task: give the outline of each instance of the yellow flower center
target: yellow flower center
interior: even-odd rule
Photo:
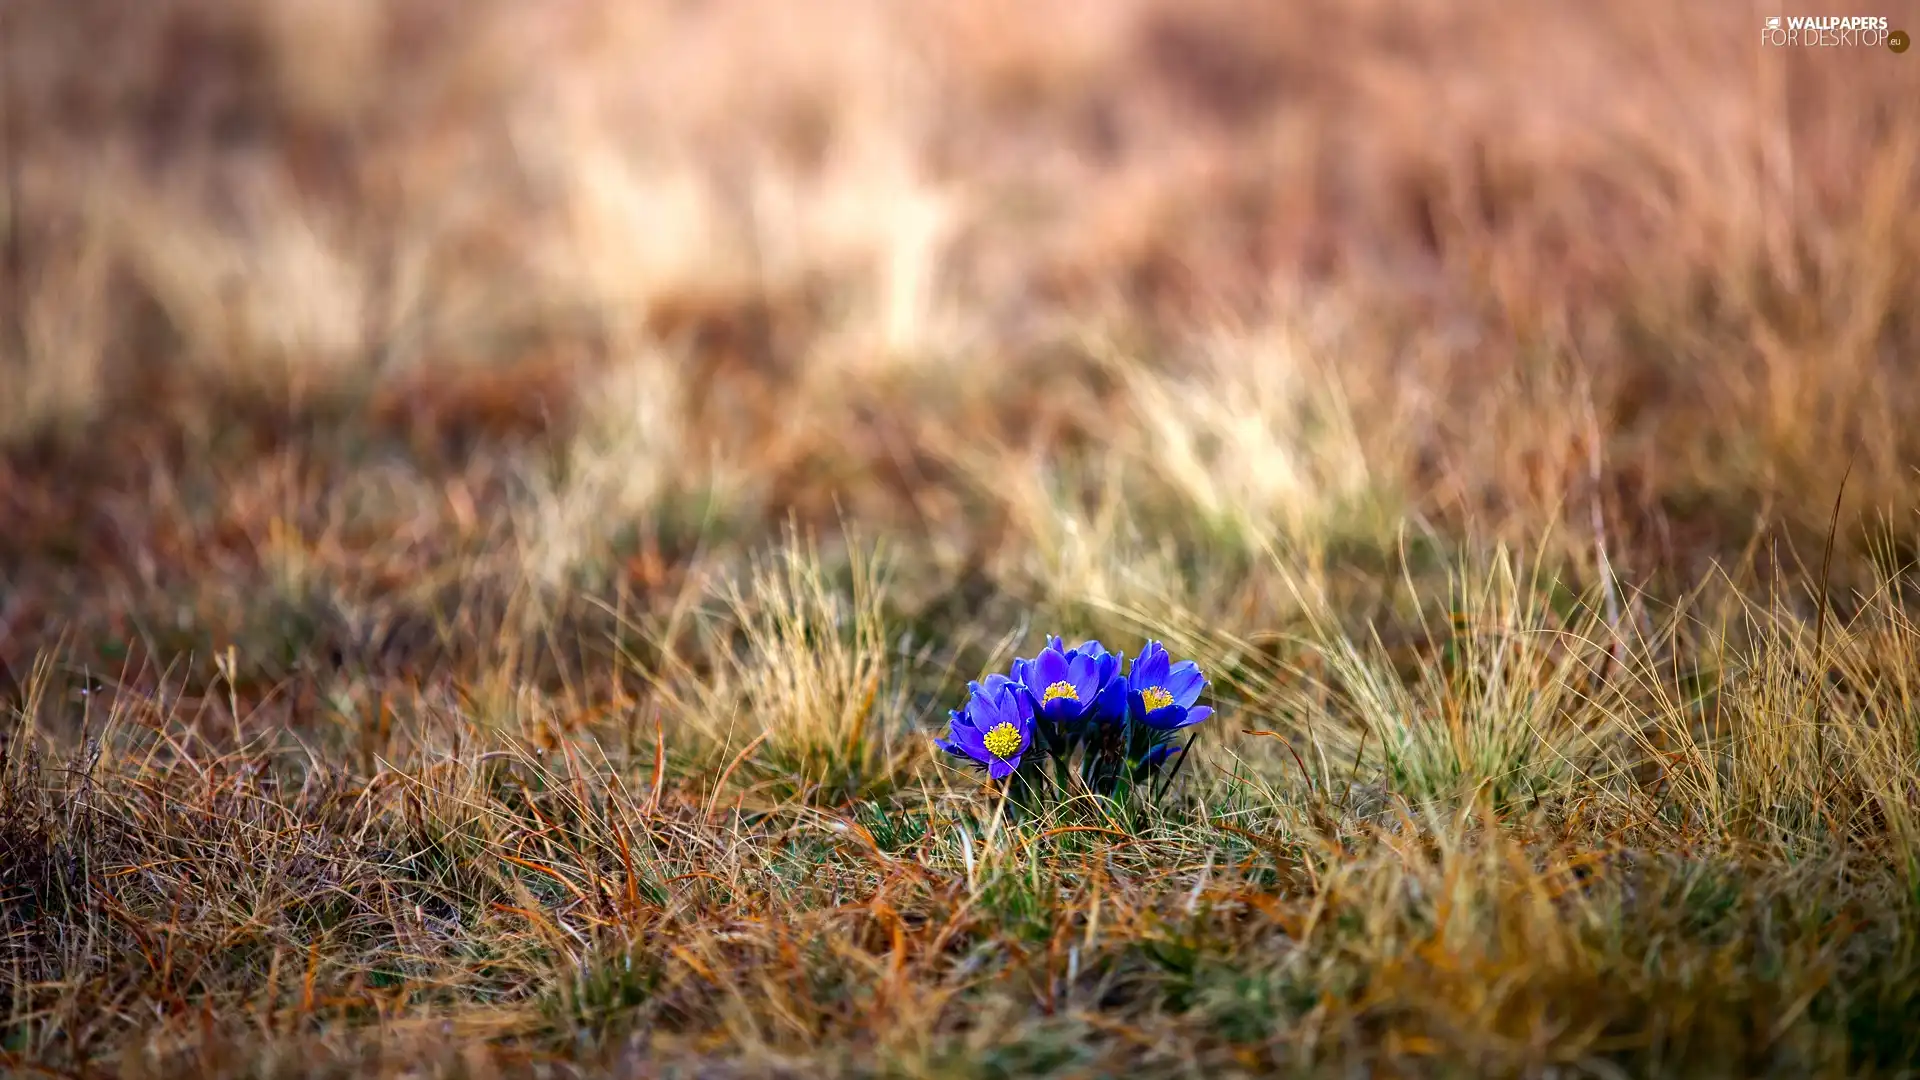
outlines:
[[[1149,712],[1169,706],[1174,704],[1174,696],[1164,688],[1156,686],[1149,688],[1142,693],[1143,704]]]
[[[1046,688],[1043,694],[1043,704],[1059,698],[1064,698],[1074,701],[1079,701],[1076,688],[1067,681],[1057,681]]]
[[[1024,742],[1022,735],[1012,723],[1004,722],[987,731],[983,737],[984,746],[994,756],[1003,760],[1009,759],[1021,750]]]

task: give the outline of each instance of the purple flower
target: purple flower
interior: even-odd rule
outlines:
[[[1127,676],[1127,691],[1132,716],[1147,727],[1159,731],[1173,731],[1202,722],[1212,715],[1212,708],[1194,705],[1207,684],[1197,665],[1191,660],[1172,665],[1165,649],[1159,642],[1149,641],[1134,660]]]
[[[1161,766],[1178,754],[1184,752],[1184,748],[1170,743],[1164,743],[1152,747],[1148,752],[1143,760],[1144,765],[1150,769],[1155,769]]]
[[[1048,646],[1032,659],[1016,659],[1011,666],[1012,679],[1023,686],[1033,702],[1037,717],[1058,728],[1073,725],[1091,716],[1116,719],[1124,716],[1126,686],[1120,675],[1121,658],[1108,652],[1097,639],[1067,650],[1058,636],[1049,636]]]
[[[993,674],[982,681],[969,684],[970,697],[964,709],[950,712],[952,721],[949,739],[936,740],[936,745],[951,754],[968,758],[986,768],[993,779],[1004,779],[1020,766],[1021,756],[1032,746],[1034,730],[1033,703],[1021,685],[1003,675]]]

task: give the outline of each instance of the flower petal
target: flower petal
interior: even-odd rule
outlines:
[[[1023,715],[1031,716],[1031,705],[1025,687],[1000,675],[991,675],[977,689],[967,705],[972,725],[984,733],[1002,723],[1019,723]]]
[[[983,739],[985,733],[972,723],[963,723],[956,721],[952,727],[948,741],[968,757],[984,762],[991,758],[991,754],[987,751]]]
[[[1075,654],[1068,661],[1068,680],[1073,686],[1073,693],[1079,700],[1082,709],[1092,704],[1092,697],[1100,691],[1100,663],[1088,655]]]
[[[1098,721],[1113,723],[1120,723],[1125,721],[1128,705],[1128,689],[1124,679],[1116,677],[1108,680],[1098,693],[1090,711]]]
[[[1033,670],[1034,689],[1044,692],[1045,688],[1057,682],[1068,680],[1068,662],[1066,654],[1051,648],[1040,653],[1035,659]]]
[[[1146,712],[1143,722],[1145,725],[1156,730],[1167,731],[1187,726],[1190,710],[1176,703]]]
[[[1027,693],[1011,692],[1004,697],[1004,719],[1025,731],[1031,728],[1036,712],[1033,700]]]
[[[1197,664],[1192,661],[1184,661],[1171,667],[1164,686],[1179,704],[1191,707],[1207,684]]]
[[[1167,652],[1160,643],[1150,641],[1143,647],[1142,651],[1135,659],[1129,677],[1129,684],[1132,689],[1142,690],[1155,686],[1165,686],[1170,668],[1170,663]]]
[[[1103,644],[1097,640],[1090,640],[1078,648],[1079,653],[1093,661],[1102,683],[1120,671],[1123,657],[1107,650]]]
[[[985,764],[995,760],[994,755],[987,749],[981,736],[976,732],[970,732],[971,737],[961,737],[954,740],[963,750],[967,756],[978,762]]]
[[[1145,760],[1148,765],[1156,767],[1163,764],[1175,755],[1183,752],[1184,748],[1172,743],[1167,743],[1153,747],[1147,754]]]

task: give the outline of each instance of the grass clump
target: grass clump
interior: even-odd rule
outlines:
[[[5,1076],[1902,1077],[1920,1072],[1920,643],[1912,583],[1920,493],[1920,218],[1920,66],[1877,48],[1755,49],[1747,8],[1637,0],[1500,6],[1184,0],[1035,5],[822,0],[801,19],[769,0],[719,4],[6,0],[0,18],[0,1066]]]

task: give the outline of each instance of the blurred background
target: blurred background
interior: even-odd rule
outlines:
[[[1151,551],[1391,553],[1406,537],[1513,539],[1646,583],[1749,560],[1761,535],[1819,545],[1844,474],[1843,551],[1913,509],[1917,483],[1920,57],[1879,48],[1764,49],[1750,3],[1157,0],[773,3],[442,0],[15,0],[6,6],[4,277],[0,287],[0,666],[15,677],[54,642],[120,656],[240,642],[296,666],[315,656],[453,660],[522,596],[573,588],[669,597],[694,556],[773,535],[784,523],[897,537],[932,595],[1100,598]],[[419,612],[494,611],[454,632]],[[1917,11],[1888,0],[1896,28]]]
[[[1774,6],[1719,0],[0,0],[0,1057],[0,1069],[70,1075],[118,1055],[128,1076],[349,1076],[658,1075],[673,1060],[700,1076],[1268,1075],[1319,1064],[1345,1075],[1908,1075],[1920,1052],[1920,742],[1912,571],[1920,493],[1920,50],[1762,45],[1770,16],[1868,15],[1920,32],[1920,0]],[[1148,637],[1203,665],[1217,709],[1164,807],[1013,837],[992,798],[930,747],[974,679],[1051,632],[1136,653]]]

